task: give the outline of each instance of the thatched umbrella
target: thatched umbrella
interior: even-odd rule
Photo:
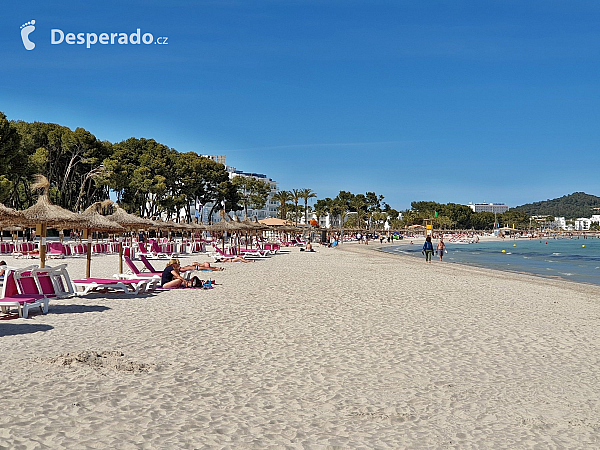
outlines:
[[[213,231],[217,232],[228,233],[228,232],[232,234],[240,230],[241,228],[238,224],[231,221],[227,221],[223,218],[220,222],[213,223],[207,227],[209,231],[213,232]],[[223,248],[222,246],[223,252],[225,247],[225,238],[223,238]]]
[[[39,196],[36,204],[23,211],[23,223],[27,226],[36,226],[37,233],[40,237],[40,268],[45,267],[46,243],[47,228],[63,228],[68,225],[75,228],[85,226],[85,219],[79,215],[58,206],[50,203],[48,194],[50,184],[46,177],[36,174],[34,183],[31,187],[32,190],[42,189],[42,193]]]
[[[244,221],[239,222],[245,226],[247,231],[252,235],[256,234],[257,235],[259,234],[258,233],[269,229],[269,227],[265,225],[253,221],[249,219],[245,219]],[[253,246],[253,241],[251,238],[251,249]]]
[[[112,214],[105,217],[112,221],[117,223],[127,229],[132,230],[148,229],[153,227],[155,225],[153,221],[128,213],[122,208],[115,204],[115,212]]]
[[[232,232],[239,231],[242,227],[234,222],[223,220],[212,224],[207,227],[209,231],[226,232]]]
[[[21,223],[23,219],[23,215],[22,212],[13,209],[5,206],[4,204],[0,203],[0,240],[4,239],[3,238],[2,234],[3,226],[10,226]]]
[[[143,229],[143,230],[151,228],[155,225],[153,221],[136,216],[128,213],[117,205],[113,204],[116,208],[113,214],[106,216],[109,220],[117,223],[128,230],[138,230]],[[119,249],[119,273],[123,273],[123,247],[120,242]]]
[[[13,209],[5,206],[4,204],[0,203],[0,224],[12,225],[21,222],[23,218],[22,212]]]
[[[86,278],[90,278],[91,254],[91,249],[92,245],[91,240],[91,232],[95,231],[99,232],[120,233],[125,231],[124,227],[102,215],[98,212],[106,205],[106,202],[96,202],[86,209],[80,216],[85,217],[87,223],[84,232],[84,236],[87,240],[87,253],[86,274]]]

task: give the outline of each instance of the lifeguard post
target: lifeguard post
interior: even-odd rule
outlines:
[[[426,236],[431,236],[433,239],[433,219],[424,219],[424,223],[426,230]]]

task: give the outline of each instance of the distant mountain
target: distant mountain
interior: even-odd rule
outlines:
[[[593,214],[600,214],[600,211],[594,211],[593,208],[600,208],[600,197],[581,192],[577,192],[559,198],[522,205],[510,209],[521,211],[531,215],[542,215],[563,216],[567,219],[573,219],[583,217],[589,217]]]

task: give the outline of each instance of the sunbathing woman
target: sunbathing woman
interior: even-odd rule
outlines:
[[[211,266],[209,262],[205,262],[201,263],[194,262],[192,265],[194,269],[204,271],[220,271],[224,270],[224,268]]]
[[[180,274],[180,263],[178,259],[171,259],[166,267],[162,273],[161,280],[161,286],[165,288],[176,288],[181,286],[188,287],[192,286],[192,282],[184,279]]]
[[[217,261],[217,262],[230,263],[241,262],[246,263],[250,263],[255,261],[251,259],[245,259],[245,258],[241,256],[237,256],[235,257],[220,257]]]

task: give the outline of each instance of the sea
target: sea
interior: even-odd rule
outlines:
[[[590,237],[586,239],[582,237],[575,238],[507,239],[495,241],[482,241],[470,244],[456,243],[446,243],[448,252],[444,256],[444,262],[457,263],[505,271],[526,273],[548,278],[563,279],[581,283],[600,285],[600,239]],[[384,251],[424,258],[421,252],[422,242],[412,245],[408,243],[396,246],[383,247]],[[439,259],[434,254],[434,261],[439,263]]]

